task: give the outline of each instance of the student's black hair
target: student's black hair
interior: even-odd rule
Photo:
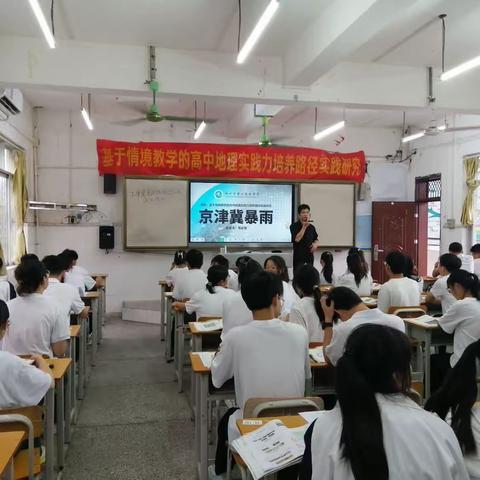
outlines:
[[[471,253],[480,253],[480,243],[477,243],[473,245],[470,250]]]
[[[325,264],[322,269],[322,273],[326,281],[330,284],[332,283],[333,273],[333,254],[329,251],[324,251],[321,255],[321,259]]]
[[[456,283],[462,286],[466,290],[474,297],[478,300],[480,300],[480,281],[477,275],[462,269],[460,269],[452,272],[447,279],[447,287],[452,288]]]
[[[368,276],[368,271],[365,267],[365,265],[361,257],[358,253],[353,253],[348,255],[346,260],[348,269],[354,276],[355,282],[358,287],[362,279]]]
[[[393,274],[404,274],[406,261],[406,258],[404,254],[398,251],[392,251],[386,255],[385,260],[386,263],[390,268]]]
[[[215,294],[214,287],[216,286],[222,281],[226,280],[228,276],[228,268],[222,265],[213,265],[208,269],[207,276],[208,283],[206,284],[206,288],[211,294]]]
[[[3,267],[3,260],[0,256],[0,271]]]
[[[341,452],[345,460],[350,464],[355,480],[389,480],[389,468],[383,438],[383,431],[380,410],[375,395],[376,393],[387,394],[399,393],[406,394],[410,386],[410,370],[411,348],[409,338],[398,330],[381,325],[367,324],[355,329],[348,337],[343,356],[338,360],[336,368],[336,392],[342,415],[342,431],[340,441]]]
[[[67,255],[74,261],[78,260],[79,257],[77,252],[71,249],[66,249],[61,252],[61,253]]]
[[[263,270],[262,266],[256,261],[249,257],[240,257],[244,259],[248,259],[237,264],[238,268],[238,281],[241,286],[252,274],[257,273]]]
[[[278,274],[282,280],[288,283],[290,279],[289,278],[288,268],[284,259],[284,258],[278,255],[272,255],[265,260],[264,264],[264,268],[266,268],[268,260],[274,263],[276,267],[279,272]]]
[[[458,256],[451,253],[447,253],[442,255],[439,257],[439,264],[442,266],[450,273],[461,268],[462,263],[459,257]]]
[[[9,310],[7,304],[2,300],[0,300],[0,327],[1,329],[5,329],[9,318]]]
[[[43,258],[42,261],[43,264],[50,274],[54,275],[58,275],[65,271],[65,262],[63,258],[59,255],[48,255]]]
[[[184,250],[177,250],[174,255],[174,259],[173,261],[174,265],[179,266],[177,265],[182,265],[186,263],[186,251]]]
[[[358,254],[360,257],[361,261],[364,266],[366,272],[369,272],[369,267],[368,263],[365,258],[364,251],[356,247],[351,247],[348,252],[348,255],[354,254]]]
[[[415,268],[415,264],[413,260],[410,256],[406,255],[405,256],[405,266],[403,274],[404,274],[404,277],[412,279],[416,281],[416,282],[420,282],[421,281],[421,277],[416,273]]]
[[[203,263],[203,255],[201,251],[197,249],[191,249],[187,251],[186,256],[186,261],[189,267],[195,269],[199,269],[202,267]]]
[[[349,310],[362,303],[361,299],[354,291],[347,287],[336,287],[327,292],[327,304],[329,304],[333,301],[336,310]]]
[[[308,209],[310,212],[310,206],[307,204],[302,204],[298,205],[297,209],[297,213],[300,214],[302,210]]]
[[[241,295],[247,306],[252,311],[261,310],[269,307],[272,305],[274,297],[283,295],[283,285],[279,276],[265,271],[260,271],[249,276],[247,280],[241,284]]]
[[[37,255],[35,254],[24,254],[20,259],[20,263],[24,263],[30,261],[39,261],[39,259]]]
[[[298,267],[294,272],[293,285],[296,291],[303,296],[313,296],[315,310],[320,321],[323,322],[324,318],[323,310],[321,306],[321,293],[319,285],[320,281],[320,277],[317,269],[309,264],[305,264]]]
[[[32,260],[27,261],[19,264],[15,270],[15,277],[17,281],[17,293],[21,296],[35,292],[41,284],[43,280],[47,275],[47,270],[44,265],[39,261]]]
[[[449,252],[455,254],[459,254],[463,252],[463,247],[461,243],[457,242],[452,242],[449,246]]]
[[[211,261],[211,265],[220,265],[225,266],[228,270],[229,266],[229,261],[227,258],[220,254],[219,254],[215,256],[214,256]]]
[[[458,361],[455,365],[448,373],[443,383],[439,389],[430,396],[425,405],[425,409],[436,413],[441,418],[445,420],[448,413],[451,412],[451,426],[456,435],[464,455],[477,453],[476,445],[471,426],[472,407],[476,401],[478,389],[476,380],[477,374],[477,363],[480,359],[480,340],[477,340],[466,348]]]

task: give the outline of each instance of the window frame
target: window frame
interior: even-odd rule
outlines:
[[[0,178],[5,179],[5,211],[0,211],[0,229],[7,232],[1,239],[1,243],[4,255],[4,263],[6,267],[14,264],[14,237],[16,229],[15,228],[13,206],[13,174],[0,166]],[[6,152],[11,152],[11,149],[5,144],[0,144],[0,148],[3,152],[6,158]],[[3,204],[0,201],[0,206]]]

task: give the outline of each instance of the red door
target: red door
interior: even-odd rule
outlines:
[[[414,202],[373,202],[372,207],[372,274],[373,278],[383,284],[387,280],[385,275],[384,262],[385,256],[390,252],[395,250],[400,251],[412,257],[413,261],[417,264],[417,253],[418,249],[417,232],[417,204]]]

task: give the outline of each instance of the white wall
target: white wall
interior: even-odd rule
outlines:
[[[87,223],[76,225],[63,224],[65,212],[42,212],[35,242],[30,240],[31,249],[41,257],[47,254],[59,252],[67,247],[77,250],[80,256],[80,263],[90,271],[109,274],[107,307],[110,312],[119,312],[124,300],[157,299],[159,294],[158,280],[164,276],[171,262],[172,253],[135,253],[122,251],[122,216],[123,194],[119,178],[117,195],[104,195],[103,190],[103,178],[98,176],[95,143],[96,138],[105,138],[129,141],[189,141],[191,134],[185,133],[186,126],[180,124],[173,129],[167,122],[129,127],[112,124],[109,118],[98,113],[94,118],[95,130],[90,133],[85,127],[79,113],[42,108],[38,112],[38,169],[39,183],[37,200],[64,202],[86,202],[96,204],[101,214],[92,216]],[[370,129],[350,128],[341,147],[343,151],[365,150],[366,154],[377,157],[393,153],[398,145],[398,132],[385,129]],[[116,247],[109,255],[98,249],[98,227],[101,223],[115,225]],[[373,158],[369,170],[374,198],[379,179],[375,172],[385,168],[385,163]],[[345,263],[345,252],[337,252],[336,257],[336,268],[343,271]],[[236,142],[226,138],[207,135],[202,140],[208,142]],[[22,119],[24,124],[31,127],[31,113]],[[33,177],[31,154],[28,161],[30,181]],[[401,188],[394,199],[401,200],[404,192]],[[369,210],[370,201],[360,203]],[[405,183],[400,173],[397,179],[401,184]],[[307,140],[297,142],[306,145],[312,143]],[[209,263],[211,255],[207,253],[205,263]],[[327,144],[317,144],[321,148],[331,147]]]

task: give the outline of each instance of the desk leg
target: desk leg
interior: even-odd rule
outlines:
[[[425,332],[425,342],[424,365],[425,387],[425,399],[428,399],[430,396],[431,384],[430,379],[431,381],[431,332]]]
[[[98,303],[97,299],[92,299],[92,304],[91,302],[92,308],[92,345],[91,366],[95,366],[96,362],[96,358],[98,345],[97,343],[98,339]]]
[[[70,394],[72,410],[72,415],[68,417],[70,418],[72,423],[75,424],[77,417],[77,372],[79,365],[77,362],[76,354],[77,352],[77,338],[79,342],[81,340],[77,337],[72,339],[71,348],[71,356],[72,360],[70,376]],[[69,442],[69,439],[66,440]]]
[[[165,341],[165,285],[161,285],[161,299],[160,320],[160,335],[161,341]]]
[[[97,306],[98,310],[97,321],[98,330],[97,335],[98,336],[97,340],[99,344],[103,341],[103,333],[104,317],[104,313],[105,307],[104,309],[105,294],[103,286],[99,289],[100,297],[98,300]]]
[[[172,357],[172,331],[173,327],[172,322],[173,317],[171,313],[169,308],[170,302],[166,300],[165,305],[166,330],[166,344],[165,353],[167,362],[171,361]]]
[[[86,381],[86,324],[85,326],[86,320],[81,318],[80,326],[79,349],[79,366],[78,370],[79,374],[78,379],[78,397],[81,401],[84,397],[84,392]]]
[[[197,415],[196,420],[199,424],[199,436],[198,440],[199,442],[198,446],[200,455],[200,480],[208,480],[208,402],[207,398],[208,394],[208,387],[209,375],[203,374],[198,376],[199,377],[197,409]]]
[[[55,392],[55,388],[50,388],[46,394],[45,403],[45,441],[46,455],[45,470],[46,480],[54,480],[54,460],[55,456],[54,447],[54,417],[55,399],[54,401]]]
[[[190,402],[192,414],[191,419],[195,421],[195,413],[196,393],[196,376],[192,367],[191,374],[190,395]]]
[[[178,389],[178,393],[181,393],[183,390],[183,381],[184,359],[184,344],[185,346],[184,330],[183,313],[177,313],[177,367]]]
[[[64,388],[65,386],[63,377],[57,381],[56,388],[56,397],[57,429],[57,465],[60,471],[64,466],[64,457],[65,429],[65,403]]]

